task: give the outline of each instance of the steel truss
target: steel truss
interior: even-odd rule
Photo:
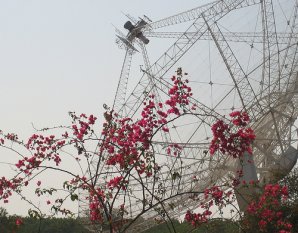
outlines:
[[[210,157],[208,151],[211,133],[201,134],[217,120],[226,118],[224,112],[218,110],[227,97],[233,93],[237,96],[238,104],[235,108],[247,111],[252,119],[251,125],[255,130],[257,138],[254,144],[254,158],[259,179],[264,181],[272,179],[272,172],[279,169],[289,172],[284,166],[288,153],[296,154],[297,150],[292,148],[297,144],[297,137],[295,133],[297,129],[298,105],[297,49],[298,43],[297,19],[298,0],[293,1],[293,11],[287,21],[286,29],[282,32],[277,28],[276,7],[275,0],[219,0],[188,11],[153,22],[140,23],[136,30],[149,38],[173,38],[177,40],[151,65],[145,44],[131,33],[126,36],[118,32],[119,42],[126,52],[114,102],[113,109],[123,116],[135,117],[140,110],[141,105],[149,93],[154,93],[158,102],[168,95],[167,91],[171,86],[165,76],[172,67],[178,64],[182,57],[194,48],[196,44],[204,40],[210,40],[218,51],[232,84],[231,88],[213,107],[194,97],[191,100],[191,104],[199,107],[195,110],[187,109],[191,116],[187,117],[185,121],[193,125],[187,138],[179,138],[184,121],[173,122],[168,126],[171,130],[169,135],[162,134],[153,142],[154,150],[162,168],[157,181],[148,179],[146,185],[149,190],[156,190],[158,184],[160,190],[165,190],[160,194],[159,199],[169,199],[163,204],[170,217],[175,217],[179,216],[188,209],[196,209],[198,199],[190,199],[188,195],[183,195],[184,190],[198,192],[213,184],[222,184],[234,175],[238,163],[223,155]],[[249,32],[232,32],[222,31],[220,23],[226,16],[243,8],[254,7],[260,10],[261,16],[261,31]],[[261,49],[262,58],[256,65],[249,69],[244,68],[231,44],[244,43],[250,45],[252,50],[257,43]],[[133,53],[142,53],[144,64],[141,77],[130,94],[126,93]],[[129,201],[129,216],[133,218],[141,207],[140,184],[137,179],[130,179],[130,194],[124,193]],[[161,214],[155,209],[146,212],[147,221],[135,224],[134,229],[137,233],[153,225],[153,219]],[[155,30],[186,22],[191,22],[190,26],[183,32],[159,32]],[[174,158],[166,155],[165,148],[172,143],[178,143],[183,149],[179,157]],[[100,170],[105,170],[105,164],[95,158],[91,163]],[[103,176],[99,174],[94,182],[101,184],[100,179],[107,179],[108,175]],[[153,205],[159,202],[152,197],[149,204]],[[172,179],[173,175],[179,173],[179,179]],[[82,204],[81,209],[86,211],[87,207]],[[196,176],[197,182],[193,182],[192,176]],[[214,83],[210,80],[210,89]],[[190,130],[186,126],[184,131]],[[116,172],[112,169],[107,172]]]

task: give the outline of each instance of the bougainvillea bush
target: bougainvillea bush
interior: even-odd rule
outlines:
[[[152,140],[158,133],[169,134],[169,123],[186,115],[192,114],[192,110],[201,107],[191,104],[192,89],[188,86],[188,80],[183,78],[183,71],[179,68],[176,75],[171,78],[172,84],[168,92],[168,99],[163,102],[159,102],[153,93],[148,93],[140,110],[140,115],[135,119],[122,116],[107,107],[104,115],[102,129],[97,124],[98,116],[69,112],[72,122],[70,126],[62,126],[38,130],[27,140],[20,140],[16,134],[1,132],[0,145],[3,149],[11,151],[19,157],[14,166],[15,173],[13,177],[0,177],[0,198],[3,203],[11,204],[10,199],[12,195],[19,195],[32,206],[29,212],[30,216],[44,218],[50,215],[74,215],[65,203],[79,201],[85,204],[85,208],[90,222],[98,227],[99,231],[104,228],[110,232],[128,232],[151,211],[155,213],[154,224],[161,222],[169,222],[169,231],[176,232],[170,213],[176,207],[168,201],[185,196],[194,201],[198,200],[197,206],[180,215],[195,228],[207,223],[213,216],[217,208],[221,213],[223,208],[230,206],[235,207],[235,201],[234,188],[239,184],[240,170],[231,181],[221,186],[215,185],[202,191],[178,190],[173,181],[172,189],[169,195],[161,184],[161,166],[158,162]],[[218,119],[211,128],[213,136],[210,146],[210,156],[215,156],[219,153],[237,160],[241,158],[246,151],[252,155],[252,144],[255,138],[254,132],[249,126],[249,117],[246,112],[236,111],[230,114],[231,120]],[[249,222],[252,217],[258,219],[256,226],[261,232],[274,232],[285,233],[291,231],[291,225],[280,210],[282,203],[287,197],[286,187],[272,185],[264,186],[264,191],[258,199],[252,200],[246,212],[237,211],[238,217],[245,216],[245,226],[249,226]],[[164,149],[168,156],[177,157],[183,148],[176,143],[167,145]],[[54,173],[59,187],[49,187],[47,180],[42,179],[45,172]],[[71,159],[76,163],[79,169],[70,169],[62,164]],[[34,197],[26,195],[26,190],[29,186],[34,188]],[[60,173],[68,176],[67,180],[59,180]],[[181,175],[176,172],[171,175],[174,180]],[[47,213],[40,203],[47,207],[51,211]],[[137,209],[132,205],[137,203]],[[16,223],[20,225],[21,219]]]

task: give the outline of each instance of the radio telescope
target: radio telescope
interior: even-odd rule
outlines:
[[[150,188],[154,185],[160,185],[164,191],[164,197],[187,190],[192,191],[201,191],[212,185],[225,183],[237,169],[237,162],[222,154],[211,157],[208,151],[212,136],[210,128],[217,119],[225,119],[233,110],[244,110],[250,115],[252,127],[255,131],[257,137],[253,145],[253,152],[256,174],[245,173],[246,178],[256,177],[263,182],[272,181],[274,172],[278,171],[287,174],[295,165],[297,158],[298,79],[297,55],[298,43],[297,18],[298,0],[220,0],[156,21],[150,20],[147,16],[137,19],[127,15],[128,20],[124,25],[125,34],[116,28],[117,44],[125,51],[125,55],[113,107],[122,117],[137,117],[144,100],[149,93],[153,93],[158,102],[167,98],[167,91],[171,85],[169,80],[177,68],[181,66],[186,73],[194,94],[190,102],[198,107],[193,114],[169,123],[170,133],[157,135],[154,141],[155,158],[162,167],[160,180],[156,183],[148,178],[146,186]],[[172,207],[168,209],[169,216],[179,216],[188,209],[195,209],[198,204],[187,197],[179,196],[171,199]],[[133,216],[139,206],[138,195],[141,191],[139,185],[130,182],[131,193],[127,195],[130,201],[129,215]],[[172,143],[178,143],[183,149],[178,157],[168,157],[165,148]],[[159,214],[153,210],[142,217],[152,219]],[[151,221],[144,221],[141,229],[146,229],[145,224]],[[178,179],[173,179],[174,174],[178,175]],[[198,181],[193,183],[193,176]],[[134,56],[135,62],[131,62]]]

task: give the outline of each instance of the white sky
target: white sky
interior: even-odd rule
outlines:
[[[0,0],[0,78],[1,82],[0,91],[1,108],[0,129],[24,133],[30,131],[32,122],[40,127],[64,122],[69,110],[74,110],[78,112],[95,113],[101,112],[103,103],[112,104],[113,96],[116,89],[122,61],[124,54],[115,43],[115,34],[113,24],[122,30],[123,24],[127,20],[121,11],[128,13],[136,17],[146,14],[154,20],[197,6],[198,1],[190,0],[186,3],[178,0],[174,1],[125,1],[65,0],[53,0],[49,1],[41,0],[9,0]]]
[[[103,111],[102,104],[112,104],[117,85],[124,53],[115,43],[115,32],[112,24],[123,30],[123,25],[127,19],[121,12],[128,13],[136,18],[144,14],[148,16],[154,21],[197,6],[210,1],[200,1],[190,0],[186,1],[174,0],[159,1],[155,0],[148,1],[140,0],[121,1],[77,0],[0,0],[0,104],[1,108],[0,115],[0,129],[6,132],[14,132],[25,138],[34,133],[31,122],[38,128],[69,123],[68,111],[84,112],[90,114],[101,115]],[[4,206],[12,214],[26,214],[27,210],[23,203],[16,199],[11,204]],[[1,164],[0,177],[7,175],[10,167]],[[7,154],[1,153],[0,161],[7,161]],[[1,201],[0,206],[4,205]]]
[[[69,123],[68,111],[73,111],[101,116],[103,111],[103,104],[112,105],[124,56],[124,51],[119,49],[115,42],[115,30],[112,24],[124,32],[123,25],[128,19],[120,12],[128,13],[136,18],[145,14],[154,21],[212,1],[208,0],[166,0],[162,1],[154,0],[105,1],[95,0],[0,0],[0,129],[6,132],[15,132],[25,139],[34,132],[31,123],[40,128]],[[215,56],[210,59],[207,54],[208,46],[207,41],[197,53],[195,59],[186,61],[190,67],[189,73],[196,74],[200,78],[204,76],[207,84],[212,74],[208,68],[203,71],[198,65],[199,61],[205,67],[210,65],[208,59],[212,60],[212,66],[217,72],[221,72],[218,61]],[[227,28],[233,28],[236,24],[235,30],[245,31],[254,26],[253,21],[258,13],[252,14],[253,10],[239,11],[235,16],[237,20],[228,19]],[[9,214],[27,214],[27,207],[20,201],[16,199],[13,204],[3,206],[9,210]],[[251,49],[249,44],[244,43],[237,49],[241,58],[247,58],[247,51]],[[200,82],[197,89],[201,91],[202,98],[210,99],[210,84],[206,90]],[[10,169],[7,165],[0,165],[0,177],[7,175]],[[0,161],[14,161],[9,156],[0,152]],[[280,0],[286,7],[282,10],[292,9],[290,4],[285,3],[295,1]],[[227,79],[228,75],[219,74],[221,82],[232,82]],[[218,99],[217,94],[223,95],[224,91],[218,88],[219,92],[213,91],[214,99]],[[153,53],[151,62],[162,52]],[[55,182],[52,175],[46,178]],[[283,19],[281,28],[286,21],[286,17]],[[218,54],[217,49],[213,47],[214,52]],[[254,56],[249,63],[254,62]],[[4,205],[1,201],[0,206]]]

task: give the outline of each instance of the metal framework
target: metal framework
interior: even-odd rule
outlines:
[[[211,78],[212,71],[210,67],[210,79],[206,78],[205,82],[199,80],[200,88],[204,85],[210,89],[212,104],[195,96],[191,99],[191,104],[198,106],[197,110],[188,109],[193,115],[169,124],[170,135],[161,134],[156,136],[154,143],[154,152],[162,167],[161,178],[158,183],[148,179],[146,184],[149,190],[158,185],[165,191],[161,196],[165,199],[171,197],[171,207],[165,207],[170,216],[179,216],[188,209],[195,209],[197,200],[192,200],[187,196],[179,196],[184,190],[199,191],[213,184],[219,184],[226,181],[237,170],[237,163],[226,156],[219,154],[211,158],[208,152],[211,134],[209,128],[218,119],[224,119],[226,114],[231,110],[237,109],[247,111],[252,119],[251,125],[255,130],[257,138],[254,144],[254,157],[258,178],[265,182],[271,179],[274,171],[283,171],[286,175],[296,163],[298,153],[297,148],[298,87],[298,78],[297,53],[298,47],[297,14],[298,0],[285,1],[282,5],[279,0],[220,0],[153,22],[149,22],[147,17],[138,21],[129,17],[135,26],[131,26],[127,35],[117,31],[117,40],[120,46],[125,49],[125,57],[122,68],[113,107],[122,116],[135,117],[148,93],[154,93],[157,100],[162,100],[168,95],[167,91],[171,84],[166,80],[174,66],[183,66],[183,58],[196,50],[196,46],[202,43],[212,46],[221,65],[215,68],[221,69],[220,73],[225,72],[220,78]],[[256,25],[252,31],[229,31],[223,26],[229,16],[235,14],[245,8],[257,13]],[[146,38],[176,39],[174,43],[151,65],[146,47],[148,42]],[[130,94],[127,91],[133,53],[141,53],[144,61],[141,78]],[[139,208],[140,188],[138,182],[131,181],[130,186],[130,194],[126,193],[130,205],[129,214],[132,218]],[[142,222],[135,225],[135,232],[140,232],[153,224],[152,219],[159,215],[158,210],[154,210],[146,212],[147,221]],[[171,143],[178,143],[183,149],[178,158],[167,156],[164,148]],[[167,27],[186,22],[191,22],[184,32],[174,32],[158,31]],[[95,158],[91,163],[98,169],[98,162]],[[174,173],[179,173],[179,179],[172,179]],[[247,64],[243,63],[244,57],[249,57]],[[82,202],[81,211],[86,210],[86,206]],[[242,51],[243,44],[250,49]],[[196,176],[197,182],[192,181],[192,176]],[[104,165],[100,165],[100,170],[105,170]],[[100,174],[95,182],[100,183]],[[215,91],[215,85],[220,87]],[[151,204],[157,201],[152,199]]]

